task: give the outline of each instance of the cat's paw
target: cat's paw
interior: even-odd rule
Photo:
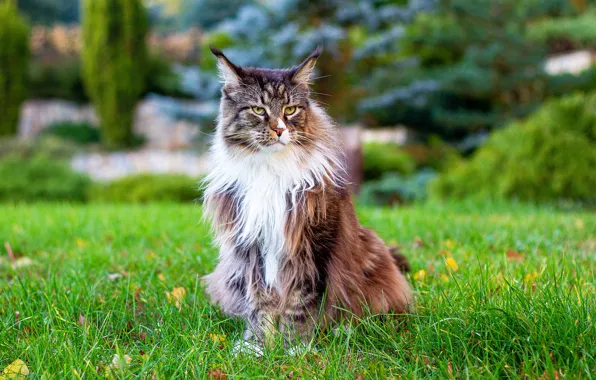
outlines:
[[[263,356],[263,346],[257,342],[253,340],[238,340],[232,348],[232,353],[236,356],[240,354],[249,355],[256,356],[254,357],[259,357]]]
[[[316,352],[316,350],[309,344],[305,344],[303,343],[298,345],[294,346],[288,348],[286,352],[288,356],[299,356],[308,353]]]
[[[335,337],[345,337],[350,338],[353,333],[354,330],[351,325],[345,325],[343,324],[336,327],[332,330]]]

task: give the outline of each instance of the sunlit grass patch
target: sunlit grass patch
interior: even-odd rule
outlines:
[[[364,224],[378,231],[387,242],[399,245],[412,264],[410,279],[417,294],[417,313],[404,317],[365,316],[349,329],[322,333],[313,339],[311,350],[291,356],[280,341],[260,357],[233,354],[234,344],[242,334],[243,321],[228,319],[206,300],[200,278],[214,267],[217,253],[211,244],[207,226],[201,223],[201,208],[192,205],[102,206],[39,205],[0,207],[0,243],[8,242],[12,257],[4,246],[0,250],[0,372],[20,359],[33,377],[64,378],[137,378],[205,378],[257,376],[268,378],[326,378],[447,377],[555,377],[595,377],[596,335],[594,320],[596,301],[595,215],[588,212],[565,212],[527,206],[506,205],[473,207],[467,205],[423,206],[392,210],[362,209],[358,212]]]

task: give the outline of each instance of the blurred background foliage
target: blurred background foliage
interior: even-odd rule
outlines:
[[[314,90],[316,98],[341,125],[359,124],[371,129],[405,127],[409,132],[406,145],[375,141],[362,143],[364,184],[360,200],[374,204],[392,204],[434,198],[486,197],[546,201],[566,200],[588,204],[594,201],[594,111],[596,31],[596,2],[592,0],[340,0],[318,1],[292,0],[273,1],[207,0],[51,0],[2,0],[8,22],[0,23],[0,39],[22,40],[30,33],[31,62],[25,50],[0,44],[0,64],[19,61],[24,76],[9,88],[0,80],[0,105],[14,111],[23,99],[61,99],[83,104],[91,102],[100,110],[98,125],[58,125],[48,129],[39,140],[52,136],[96,149],[131,146],[136,144],[131,120],[133,105],[150,95],[161,101],[174,119],[198,121],[207,135],[213,124],[220,87],[209,45],[220,47],[236,64],[265,67],[282,67],[297,64],[319,44],[326,49],[318,64]],[[548,69],[551,58],[579,51],[586,52],[592,63],[581,70]],[[110,194],[126,194],[122,187],[138,188],[138,178],[120,183]],[[125,19],[122,12],[91,12],[90,4],[103,4],[106,10],[130,9]],[[180,107],[178,100],[198,101],[205,107]],[[183,179],[164,178],[164,183],[184,183]],[[4,96],[8,91],[25,96]],[[149,201],[151,196],[141,195],[139,200]],[[124,196],[112,195],[113,199],[124,200]]]

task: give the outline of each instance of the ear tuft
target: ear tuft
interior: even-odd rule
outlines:
[[[224,56],[221,50],[220,50],[212,45],[209,45],[209,47],[212,53],[217,57]]]
[[[224,85],[236,85],[240,83],[240,79],[239,72],[240,68],[235,65],[224,55],[222,51],[213,46],[210,45],[210,49],[218,61],[218,67],[219,75]]]
[[[322,54],[323,50],[322,46],[319,45],[302,63],[292,70],[293,71],[292,80],[297,83],[308,85],[316,63],[318,57]]]

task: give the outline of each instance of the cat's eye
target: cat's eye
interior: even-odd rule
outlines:
[[[289,106],[284,109],[285,116],[286,115],[290,115],[294,114],[296,110],[296,106]]]
[[[253,107],[252,106],[252,110],[255,114],[259,115],[263,115],[265,113],[265,109],[261,107],[255,107],[257,106]]]

